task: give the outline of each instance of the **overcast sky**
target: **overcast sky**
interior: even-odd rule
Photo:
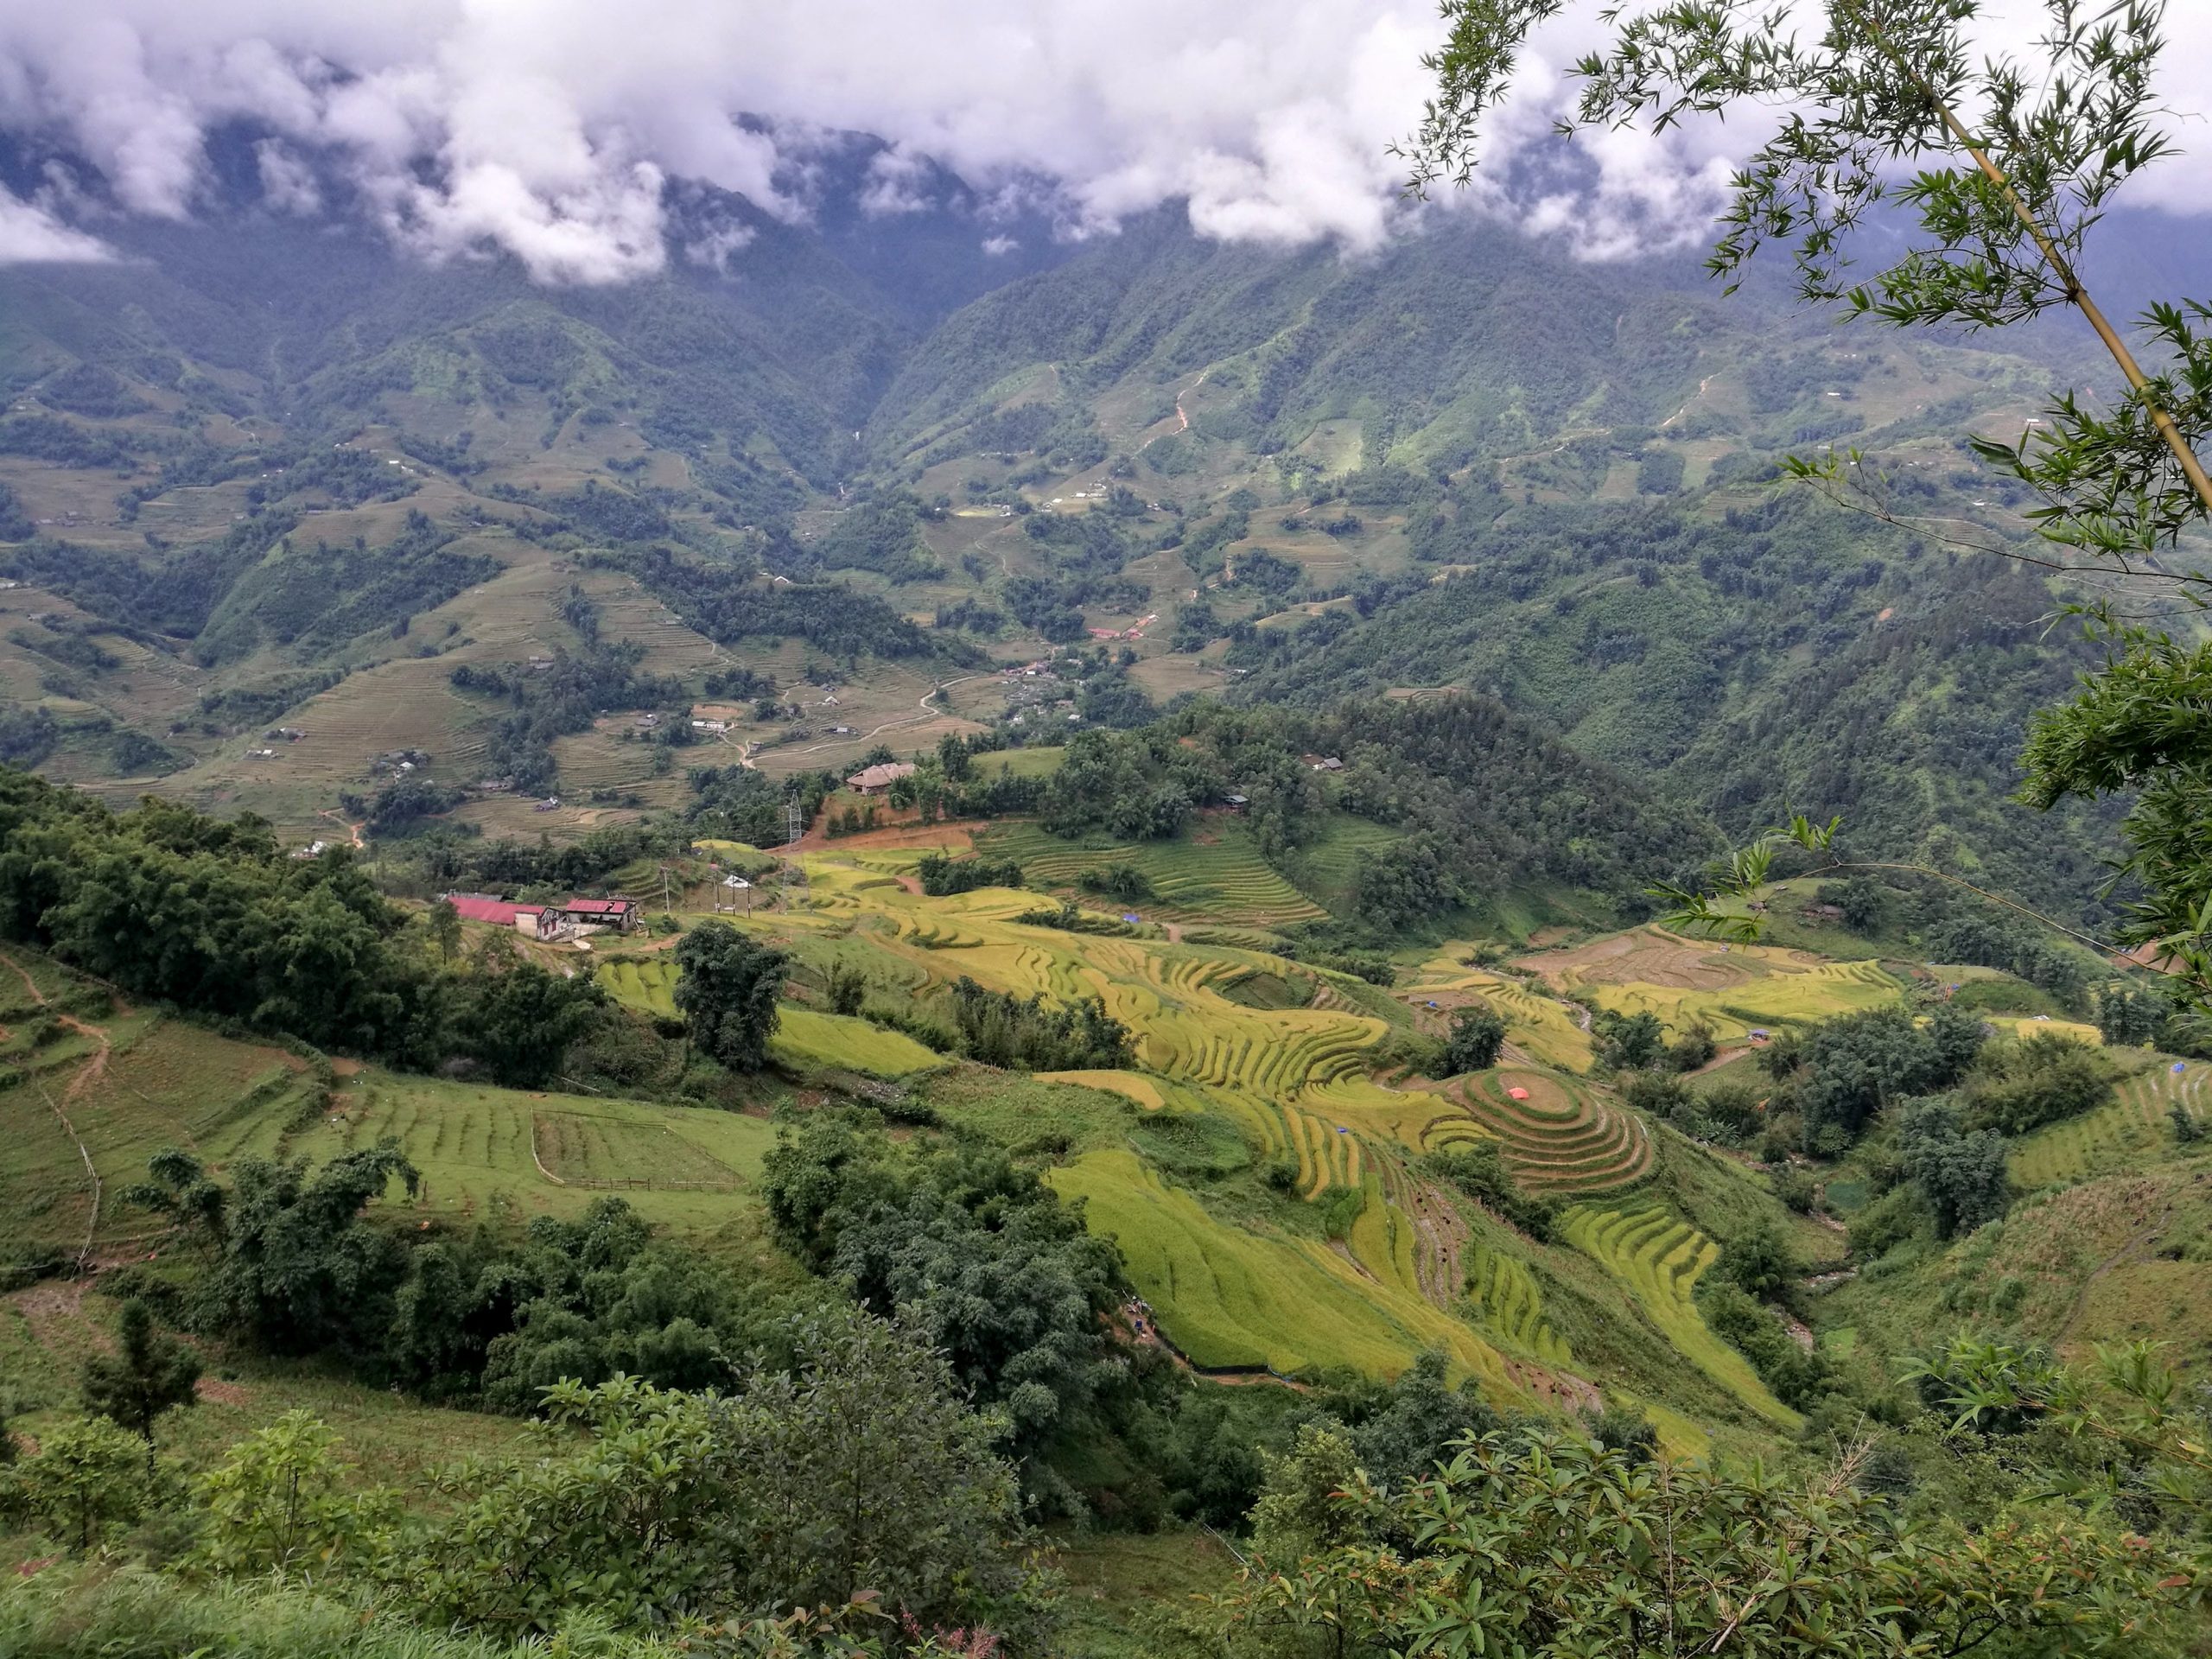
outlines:
[[[1441,29],[1433,4],[1384,0],[0,0],[0,126],[63,145],[99,169],[92,189],[58,171],[26,197],[0,194],[0,262],[103,257],[103,226],[124,214],[188,220],[206,188],[203,136],[213,124],[247,118],[271,131],[258,152],[266,197],[282,212],[368,213],[394,239],[432,258],[503,249],[545,282],[612,282],[652,273],[673,257],[726,262],[741,235],[671,248],[663,205],[670,181],[707,180],[794,221],[806,217],[805,165],[827,131],[862,130],[888,141],[866,197],[880,213],[912,210],[925,156],[1011,203],[1048,207],[1066,235],[1104,234],[1123,216],[1180,197],[1203,234],[1372,248],[1396,230],[1402,167],[1386,150],[1417,123],[1427,79],[1418,60]],[[1596,174],[1562,194],[1483,186],[1468,205],[1566,234],[1591,257],[1702,235],[1745,128],[1653,139],[1633,134],[1585,137]],[[1491,127],[1501,156],[1542,134],[1573,89],[1558,68],[1592,37],[1588,14],[1553,25],[1541,38],[1518,96]],[[2204,106],[2212,89],[2212,0],[2173,0],[2174,102]],[[2139,181],[2132,200],[2190,211],[2212,209],[2212,172],[2198,161]],[[2212,144],[2212,125],[2192,120],[2180,130],[2183,146]],[[2018,35],[2031,0],[1999,0]],[[342,203],[323,200],[331,177],[351,185]]]

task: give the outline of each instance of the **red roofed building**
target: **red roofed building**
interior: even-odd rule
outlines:
[[[627,932],[639,918],[636,901],[624,898],[603,899],[573,898],[556,908],[563,920],[574,928],[611,928]]]
[[[603,899],[574,898],[550,906],[524,905],[474,893],[448,893],[444,896],[463,919],[512,928],[525,935],[544,941],[576,938],[580,934],[609,929],[626,932],[635,925],[639,916],[637,902],[626,898]]]
[[[512,926],[517,917],[524,907],[513,903],[479,894],[449,893],[444,896],[463,919],[507,926]]]
[[[542,939],[552,938],[558,930],[559,915],[537,906],[523,905],[481,894],[452,893],[442,895],[463,919],[505,927]]]

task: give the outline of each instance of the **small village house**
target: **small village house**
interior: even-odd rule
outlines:
[[[896,781],[913,776],[917,769],[912,763],[880,763],[863,769],[845,779],[847,786],[864,798],[884,794]]]

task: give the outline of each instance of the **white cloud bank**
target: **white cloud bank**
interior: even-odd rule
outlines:
[[[243,118],[269,130],[256,154],[266,203],[276,212],[329,213],[316,168],[334,171],[394,240],[433,259],[504,250],[545,282],[617,282],[659,270],[669,257],[665,184],[691,179],[743,194],[772,214],[804,218],[806,164],[824,131],[863,130],[891,142],[866,181],[863,210],[893,215],[920,207],[933,160],[988,192],[1052,180],[1065,229],[1082,234],[1169,200],[1185,199],[1202,234],[1287,245],[1330,238],[1354,250],[1376,246],[1398,223],[1401,167],[1386,150],[1417,123],[1427,80],[1418,61],[1441,27],[1423,0],[0,0],[0,126],[66,146],[99,168],[111,212],[188,219],[209,183],[205,136],[214,124]],[[1704,232],[1740,128],[1670,136],[1605,135],[1583,145],[1595,173],[1558,192],[1507,198],[1489,176],[1473,199],[1602,257]],[[1548,29],[1521,93],[1494,125],[1501,155],[1543,135],[1571,88],[1556,69],[1590,34],[1586,16]],[[0,195],[0,261],[102,257],[96,224],[66,222],[51,202]],[[2177,66],[2201,65],[2212,48],[2212,3],[2181,0],[2171,20]],[[2205,169],[2180,165],[2148,181],[2140,199],[2190,208],[2212,207]],[[742,244],[725,230],[681,256],[719,266]]]

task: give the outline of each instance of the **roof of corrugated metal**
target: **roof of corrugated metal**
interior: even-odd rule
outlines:
[[[524,908],[516,904],[480,895],[448,894],[447,899],[463,919],[512,925]]]

